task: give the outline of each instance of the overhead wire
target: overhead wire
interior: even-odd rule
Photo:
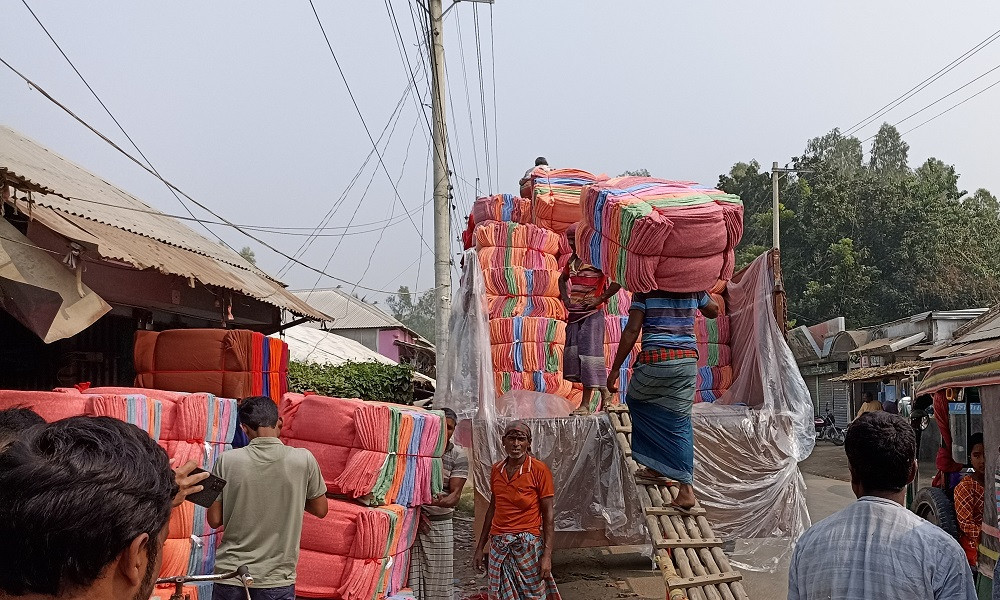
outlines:
[[[495,50],[493,19],[493,4],[491,3],[489,7],[490,41],[490,58],[492,77],[493,105],[493,128],[494,154],[495,168],[497,179],[497,183],[499,188],[500,156],[498,144],[499,135],[497,121],[497,98]]]
[[[902,119],[893,123],[893,127],[897,127],[901,124],[941,102],[997,70],[1000,69],[1000,65],[997,65],[992,68],[921,108]],[[964,103],[970,99],[989,89],[994,86],[991,85],[973,96],[963,101],[937,116],[941,116],[952,109]],[[861,142],[865,143],[876,137],[877,133],[875,133]],[[934,119],[930,119],[921,124],[921,125],[929,122]]]
[[[476,147],[475,128],[473,122],[473,114],[471,104],[471,94],[469,88],[464,50],[464,41],[461,26],[461,18],[460,11],[456,10],[456,25],[459,41],[459,49],[467,111],[469,119],[469,131],[472,142],[475,171],[476,175],[475,194],[476,196],[480,195],[479,185],[480,177],[478,154]]]
[[[473,4],[474,28],[478,69],[481,112],[483,130],[485,159],[486,163],[487,187],[491,195],[494,189],[491,174],[491,170],[490,149],[484,80],[482,58],[482,54],[480,30],[478,14],[478,4]]]
[[[104,134],[91,125],[55,98],[31,79],[24,75],[0,56],[0,62],[35,90],[105,142],[125,157],[150,174],[169,186],[185,198],[235,230],[269,250],[313,272],[321,274],[348,285],[357,285],[358,288],[381,293],[394,293],[389,291],[363,286],[328,273],[293,257],[269,243],[223,217],[206,205],[200,202],[152,170]]]
[[[1000,28],[954,60],[931,75],[853,126],[844,131],[844,135],[848,136],[869,125],[933,83],[995,41],[1000,38]]]
[[[314,0],[309,0],[314,15],[332,57],[344,83],[352,102],[378,158],[381,167],[392,186],[395,197],[404,211],[408,210],[400,195],[398,188],[393,181],[383,158],[382,153],[378,151],[378,146],[369,128],[355,96],[337,57],[315,5]],[[411,215],[410,221],[418,234],[420,230]],[[422,243],[430,249],[425,239],[421,239]]]
[[[86,87],[129,142],[150,168],[159,176],[159,172],[125,129],[117,118],[111,111],[66,53],[26,0],[21,0],[23,4],[46,35]],[[189,215],[194,218],[194,214],[183,200],[174,190],[167,186],[168,190]],[[203,223],[200,223],[204,229],[225,246],[236,252],[229,244]]]
[[[917,129],[933,121],[987,91],[1000,84],[1000,79],[985,88],[932,117],[901,134],[903,136],[904,136]]]

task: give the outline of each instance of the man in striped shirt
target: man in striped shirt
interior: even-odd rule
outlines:
[[[691,416],[696,385],[698,351],[695,336],[695,317],[699,311],[708,318],[717,318],[720,306],[705,292],[685,293],[655,291],[634,294],[627,324],[623,330],[614,363],[608,377],[608,391],[616,392],[620,368],[642,333],[641,351],[636,360],[626,396],[632,422],[632,457],[643,467],[636,472],[637,478],[658,484],[665,478],[678,482],[679,493],[672,504],[681,509],[692,508],[696,502],[693,487],[693,436]]]

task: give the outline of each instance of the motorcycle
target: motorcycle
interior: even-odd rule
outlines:
[[[837,425],[835,417],[830,409],[830,405],[827,405],[827,415],[823,418],[815,417],[814,422],[816,430],[816,441],[828,440],[839,446],[844,444],[845,440],[845,430]]]

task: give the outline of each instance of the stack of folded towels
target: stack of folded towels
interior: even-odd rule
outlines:
[[[536,167],[529,175],[521,189],[521,195],[531,200],[532,222],[536,225],[561,234],[572,224],[581,220],[581,192],[584,186],[608,179],[603,175],[597,175],[577,169],[550,169],[546,167]]]

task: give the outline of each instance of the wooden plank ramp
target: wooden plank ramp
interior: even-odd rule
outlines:
[[[697,505],[689,511],[681,511],[668,505],[677,494],[677,487],[668,485],[636,484],[654,550],[656,563],[660,568],[667,591],[667,600],[750,600],[742,584],[742,575],[732,568],[723,550],[723,541],[715,535],[705,515],[705,510]],[[626,405],[608,407],[608,412],[615,429],[619,445],[632,471],[638,466],[631,456],[631,420]]]

